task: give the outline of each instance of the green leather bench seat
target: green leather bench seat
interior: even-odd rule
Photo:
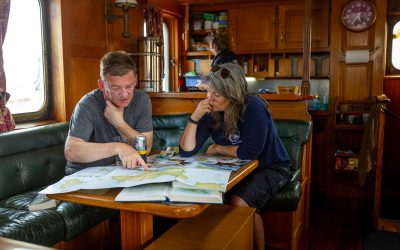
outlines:
[[[67,202],[61,202],[56,208],[32,212],[28,212],[28,206],[37,193],[46,186],[56,182],[64,176],[65,168],[64,145],[68,130],[68,123],[58,123],[34,128],[14,131],[7,133],[0,134],[0,236],[47,246],[51,246],[62,240],[69,240],[86,230],[106,219],[118,215],[118,210],[104,209]]]

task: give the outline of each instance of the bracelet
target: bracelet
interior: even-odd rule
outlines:
[[[197,125],[199,124],[199,121],[197,121],[193,120],[190,116],[188,119],[188,121],[191,123]]]

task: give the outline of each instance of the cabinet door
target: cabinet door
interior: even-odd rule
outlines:
[[[304,27],[304,4],[289,4],[279,6],[279,17],[278,40],[278,49],[303,49]],[[321,48],[328,48],[329,13],[328,2],[322,2],[320,3],[313,3],[312,7],[311,20],[312,49]]]
[[[242,53],[265,52],[266,50],[275,49],[275,6],[261,6],[256,8],[250,8],[230,9],[228,12],[228,22],[230,37],[230,49],[237,53]]]

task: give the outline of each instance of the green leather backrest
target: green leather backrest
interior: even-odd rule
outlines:
[[[154,132],[153,141],[153,145],[152,150],[165,150],[169,146],[175,146],[175,147],[179,146],[179,139],[181,134],[186,126],[189,114],[182,114],[178,115],[153,115],[153,134]]]
[[[154,133],[152,150],[165,150],[169,146],[179,147],[179,138],[187,124],[188,118],[191,114],[181,114],[177,115],[153,115],[153,133]],[[200,153],[205,153],[209,145],[213,143],[213,141],[210,137],[203,145],[199,152]]]
[[[303,145],[307,143],[311,137],[312,129],[312,121],[290,120],[274,120],[274,122],[278,131],[280,138],[286,149],[292,162],[291,170],[296,170],[300,169]]]
[[[32,128],[14,131],[0,134],[0,200],[20,193],[54,183],[64,176],[64,172],[66,162],[63,151],[68,131],[68,123],[58,123],[54,124]]]

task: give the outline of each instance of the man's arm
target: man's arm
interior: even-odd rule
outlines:
[[[142,166],[147,170],[147,166],[143,160],[137,152],[130,146],[126,144],[117,142],[103,143],[99,143],[87,142],[78,137],[68,136],[66,142],[64,152],[67,160],[73,162],[87,163],[96,161],[100,159],[111,157],[118,154],[121,159],[124,167],[133,168],[138,166]]]
[[[104,114],[106,119],[116,128],[120,135],[126,138],[128,138],[130,145],[133,145],[134,140],[137,135],[142,135],[146,136],[147,142],[147,148],[148,154],[151,150],[153,141],[153,131],[145,132],[141,133],[134,129],[127,123],[125,121],[123,117],[124,112],[124,108],[122,107],[117,107],[114,105],[109,101],[107,101],[106,104],[106,108]]]
[[[128,138],[129,142],[129,144],[133,146],[134,140],[137,135],[143,135],[146,137],[147,143],[147,153],[150,153],[152,147],[153,141],[153,131],[139,133],[139,132],[132,128],[125,122],[118,127],[116,127],[116,128],[122,137]]]

